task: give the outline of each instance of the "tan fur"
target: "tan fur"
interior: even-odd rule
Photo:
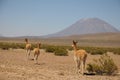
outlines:
[[[31,44],[26,44],[26,49],[29,50],[31,49]]]
[[[73,41],[73,45],[72,46],[74,49],[74,58],[76,65],[77,68],[79,72],[82,72],[80,73],[84,74],[85,65],[87,56],[87,52],[84,50],[83,49],[77,50],[77,42]]]
[[[26,46],[27,58],[28,60],[30,55],[31,49],[31,44],[29,43],[27,38],[25,38]]]
[[[40,53],[40,45],[42,44],[38,43],[37,45],[39,46],[36,48],[35,47],[33,51],[34,53],[34,59],[35,63],[38,63],[37,60]]]

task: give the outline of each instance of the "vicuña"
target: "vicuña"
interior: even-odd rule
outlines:
[[[38,61],[38,57],[40,53],[40,49],[41,43],[36,44],[39,46],[36,48],[34,48],[33,52],[34,50],[34,60],[37,65]]]
[[[29,59],[31,50],[31,44],[29,43],[27,38],[25,38],[26,46],[27,58],[28,59]]]
[[[83,76],[84,73],[86,60],[87,58],[87,52],[86,51],[82,49],[78,50],[77,47],[77,41],[74,41],[73,39],[73,45],[72,46],[74,50],[74,59],[76,64],[77,70],[77,72],[81,73]]]

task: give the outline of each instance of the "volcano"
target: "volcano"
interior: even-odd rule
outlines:
[[[88,34],[103,33],[108,33],[113,32],[111,33],[119,32],[119,30],[118,30],[114,27],[108,23],[103,20],[102,20],[98,18],[88,18],[86,19],[82,19],[76,22],[70,26],[63,30],[59,31],[59,32],[47,35],[44,37],[61,37],[66,36],[77,35]]]

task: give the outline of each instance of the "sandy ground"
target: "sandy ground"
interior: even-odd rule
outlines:
[[[36,65],[32,59],[33,59],[33,51],[31,54],[31,60],[26,60],[26,54],[25,50],[19,49],[15,49],[17,50],[0,50],[0,80],[120,80],[120,75],[114,76],[101,76],[97,75],[91,76],[86,75],[82,76],[82,75],[76,73],[75,62],[74,64],[73,55],[73,51],[69,52],[69,56],[56,56],[52,53],[47,53],[43,50],[41,50],[41,53],[38,60],[39,64]],[[119,73],[120,71],[120,55],[115,55],[111,54],[109,55],[113,58],[119,69]],[[87,63],[92,62],[93,59],[95,59],[99,58],[99,55],[88,55]]]

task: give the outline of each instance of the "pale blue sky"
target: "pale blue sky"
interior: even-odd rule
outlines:
[[[83,18],[93,18],[95,17],[104,20],[112,25],[116,28],[120,30],[120,0],[0,0],[0,35],[7,36],[38,36],[45,35],[57,32],[67,27],[68,27],[75,22]]]

